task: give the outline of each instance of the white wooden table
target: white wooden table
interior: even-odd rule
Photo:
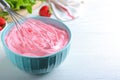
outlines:
[[[45,75],[38,76],[32,75],[27,74],[21,71],[11,64],[11,63],[7,58],[1,46],[0,50],[0,80],[120,80],[120,11],[119,13],[120,1],[118,0],[85,0],[85,1],[84,5],[81,5],[81,13],[79,18],[73,21],[68,22],[64,22],[65,24],[69,26],[71,30],[73,35],[71,49],[69,54],[66,59],[60,66],[50,73]]]

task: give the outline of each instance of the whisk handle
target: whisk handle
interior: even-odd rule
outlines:
[[[0,3],[6,8],[10,8],[10,5],[4,0],[0,0]]]

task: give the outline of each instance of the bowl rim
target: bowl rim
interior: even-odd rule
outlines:
[[[49,19],[59,23],[63,25],[64,25],[65,29],[65,31],[66,29],[69,34],[69,39],[67,44],[61,49],[51,54],[50,54],[43,56],[28,56],[20,54],[17,53],[13,51],[9,48],[8,47],[6,43],[5,42],[5,37],[3,37],[3,33],[4,35],[6,30],[7,30],[8,26],[14,24],[12,23],[11,23],[8,25],[6,27],[2,32],[1,37],[1,39],[3,46],[9,50],[14,54],[22,57],[31,58],[44,58],[56,55],[57,54],[60,52],[64,51],[66,48],[70,46],[72,38],[72,36],[70,28],[68,28],[68,26],[62,22],[55,19],[46,17],[37,16],[34,16],[30,17],[27,18],[39,18],[43,19],[41,18],[48,19]],[[6,52],[6,54],[7,54],[7,53]]]

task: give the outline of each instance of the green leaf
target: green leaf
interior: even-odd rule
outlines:
[[[35,0],[30,0],[30,2],[32,5],[35,4]]]
[[[39,0],[43,2],[47,0]]]
[[[28,9],[26,10],[30,13],[32,13],[32,5],[35,4],[36,0],[5,0],[9,3],[7,4],[11,4],[10,5],[13,10],[18,10],[23,9],[21,8]]]
[[[6,12],[0,12],[0,16],[3,17],[9,14]]]
[[[32,6],[27,6],[26,8],[29,13],[32,13]]]

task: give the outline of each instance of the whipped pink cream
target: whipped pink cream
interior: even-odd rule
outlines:
[[[40,21],[41,20],[32,19],[28,19],[28,20],[24,22],[20,27],[18,24],[18,28],[17,30],[16,26],[12,28],[6,37],[6,42],[9,48],[13,51],[19,54],[21,54],[27,56],[44,56],[50,54],[51,54],[58,51],[64,47],[68,42],[69,37],[68,36],[67,32],[64,30],[57,28],[52,25],[46,24]]]

